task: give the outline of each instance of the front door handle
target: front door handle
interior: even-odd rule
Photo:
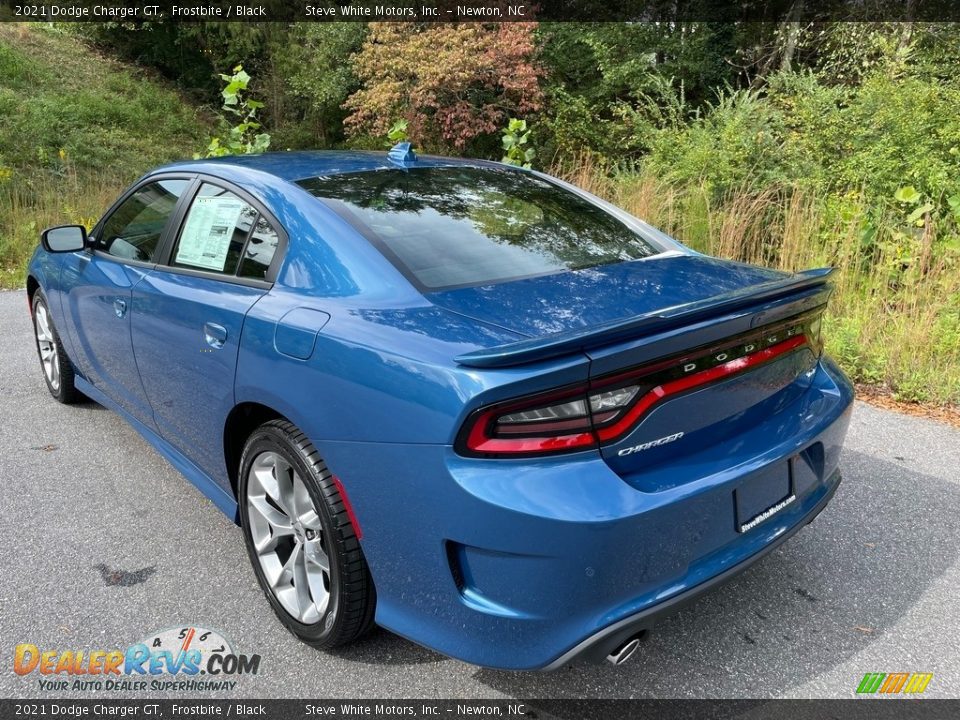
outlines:
[[[123,318],[126,312],[127,308],[127,303],[123,299],[115,298],[113,304],[115,313],[118,318]]]
[[[216,349],[222,348],[227,338],[227,330],[222,326],[215,323],[208,322],[204,324],[204,334],[206,343]]]

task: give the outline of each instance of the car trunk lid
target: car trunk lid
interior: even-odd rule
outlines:
[[[784,273],[704,256],[670,253],[645,259],[489,285],[431,293],[427,296],[432,303],[451,311],[508,329],[532,338],[598,328],[610,323],[734,292],[766,282],[781,280],[789,275]]]
[[[729,441],[790,404],[806,390],[820,350],[819,319],[830,293],[829,269],[782,274],[696,255],[634,262],[600,269],[588,278],[584,271],[441,294],[445,308],[533,336],[525,340],[474,351],[456,358],[463,365],[496,370],[575,353],[586,355],[590,362],[587,384],[557,393],[524,398],[480,410],[458,442],[461,450],[471,454],[545,453],[598,447],[612,469],[637,488],[652,491],[663,489],[663,477],[652,470],[675,463],[686,453]]]

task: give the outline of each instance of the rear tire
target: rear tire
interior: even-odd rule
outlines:
[[[306,436],[288,421],[273,420],[257,428],[246,442],[240,462],[238,496],[245,544],[259,584],[281,622],[299,639],[314,647],[325,649],[353,642],[372,628],[376,598],[373,583],[350,518],[330,471]]]
[[[47,387],[52,396],[61,403],[68,404],[76,402],[84,397],[74,386],[75,374],[73,366],[65,351],[50,314],[48,302],[41,290],[36,290],[31,302],[35,341]]]

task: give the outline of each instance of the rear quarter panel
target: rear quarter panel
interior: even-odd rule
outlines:
[[[236,385],[237,402],[259,402],[285,415],[318,444],[328,441],[451,444],[473,398],[505,386],[523,386],[522,393],[583,380],[588,372],[584,355],[495,372],[458,368],[451,358],[481,344],[502,343],[517,339],[517,335],[425,305],[401,308],[382,306],[359,307],[352,303],[303,297],[300,293],[275,289],[256,304],[247,315],[241,343]],[[311,355],[303,359],[282,353],[276,346],[277,327],[288,312],[303,306],[330,316],[318,331]]]

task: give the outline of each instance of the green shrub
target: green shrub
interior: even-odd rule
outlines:
[[[734,188],[756,190],[785,183],[793,177],[803,176],[802,159],[788,154],[784,145],[785,125],[783,115],[770,103],[753,90],[725,91],[704,113],[687,124],[661,130],[654,136],[646,167],[652,172],[675,184],[704,184],[717,199]]]
[[[531,133],[525,120],[510,118],[507,126],[502,133],[502,144],[504,151],[504,155],[501,161],[505,163],[523,167],[529,169],[533,160],[536,156],[536,152],[531,145],[530,139]]]
[[[268,133],[261,132],[262,126],[257,117],[258,111],[264,107],[264,103],[249,98],[247,91],[251,78],[243,69],[242,65],[238,65],[233,68],[231,75],[221,74],[221,79],[225,84],[221,94],[223,99],[221,124],[224,128],[224,134],[212,138],[203,154],[195,154],[193,158],[206,157],[219,157],[227,155],[256,154],[264,152],[270,147],[271,137]]]
[[[809,157],[817,162],[810,169],[819,187],[828,192],[842,192],[853,189],[862,190],[871,199],[889,199],[900,186],[911,185],[928,197],[941,198],[955,194],[960,188],[960,118],[955,110],[960,102],[960,90],[935,80],[908,76],[894,77],[885,72],[876,72],[865,79],[861,86],[854,88],[824,86],[812,76],[781,75],[771,81],[770,102],[779,108],[790,131],[785,137],[785,148],[789,157]]]

